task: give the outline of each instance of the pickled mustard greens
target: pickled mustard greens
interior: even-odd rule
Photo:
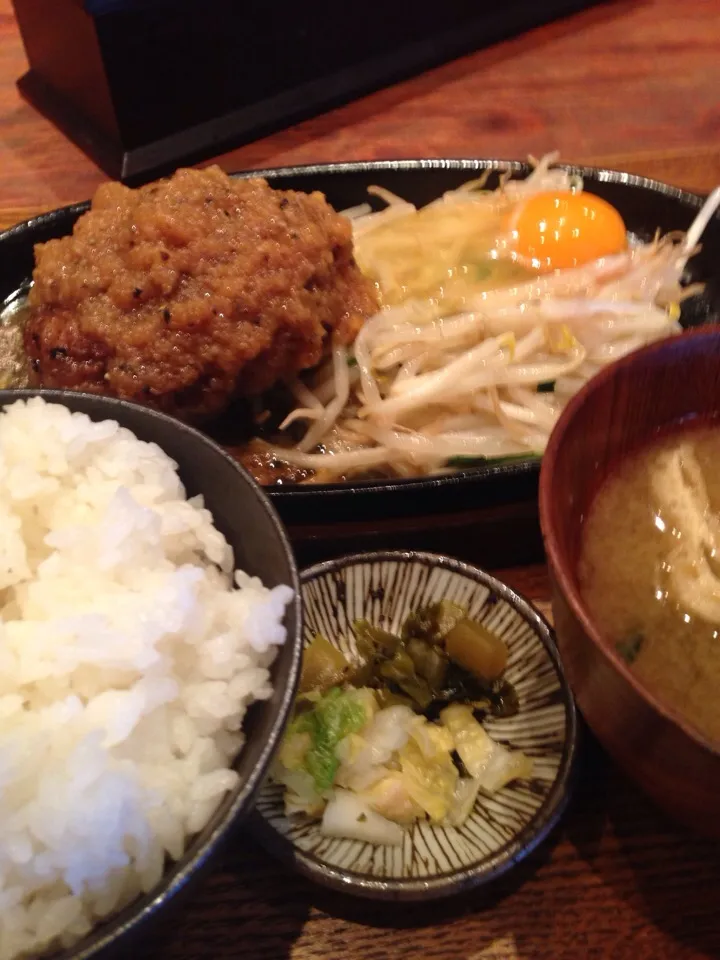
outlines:
[[[318,634],[304,653],[299,687],[300,693],[315,690],[326,690],[335,685],[342,684],[349,676],[351,669],[350,665],[340,651],[336,648],[322,635]]]
[[[285,787],[286,813],[322,818],[321,830],[325,835],[393,845],[402,843],[402,827],[421,819],[458,827],[470,816],[479,792],[493,793],[514,779],[531,776],[532,762],[525,755],[494,742],[482,726],[484,716],[510,716],[518,711],[518,695],[503,675],[509,654],[503,641],[483,624],[468,617],[466,609],[446,599],[411,612],[397,634],[362,619],[352,625],[355,654],[350,660],[325,637],[318,633],[305,651],[296,710],[276,760],[271,776]]]
[[[468,618],[463,608],[449,601],[443,600],[412,612],[397,635],[364,620],[356,620],[352,626],[358,658],[351,664],[340,651],[321,634],[317,634],[304,653],[299,693],[322,692],[347,682],[357,687],[368,686],[377,690],[378,702],[384,706],[405,704],[420,712],[436,715],[443,704],[460,701],[470,703],[484,713],[507,716],[517,712],[517,698],[511,685],[502,678],[507,662],[507,649],[503,641],[479,622]]]

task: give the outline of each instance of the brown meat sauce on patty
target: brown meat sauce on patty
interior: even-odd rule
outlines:
[[[203,419],[221,412],[235,396],[254,396],[320,362],[333,333],[344,343],[352,342],[365,318],[379,309],[375,288],[354,263],[351,224],[332,209],[321,194],[274,190],[262,179],[232,179],[216,166],[202,171],[183,169],[167,179],[133,190],[115,183],[99,187],[90,210],[77,221],[72,235],[35,246],[36,263],[25,342],[35,381],[43,386],[101,392],[149,404],[186,419]]]

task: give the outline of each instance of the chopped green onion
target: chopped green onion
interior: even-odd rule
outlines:
[[[616,649],[625,662],[629,665],[633,664],[640,652],[645,638],[640,634],[635,634],[627,639],[616,643]]]
[[[535,461],[541,458],[539,454],[529,452],[525,454],[514,454],[510,455],[493,457],[473,456],[455,456],[447,460],[447,466],[456,467],[460,467],[477,466],[496,463],[508,463],[530,461]]]

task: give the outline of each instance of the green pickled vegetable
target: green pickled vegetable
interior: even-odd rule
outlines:
[[[374,658],[363,658],[360,662],[354,663],[346,682],[357,688],[373,686],[375,678],[376,671]]]
[[[464,704],[479,715],[510,716],[518,712],[518,698],[512,685],[502,678],[507,661],[507,650],[502,640],[481,624],[469,619],[465,609],[452,601],[442,600],[412,612],[404,622],[400,636],[362,619],[353,624],[358,657],[352,664],[320,634],[305,652],[300,692],[296,705],[296,723],[312,735],[313,747],[308,756],[307,769],[318,784],[325,783],[337,768],[333,745],[339,741],[331,733],[326,734],[327,721],[319,722],[336,698],[343,693],[337,687],[373,688],[379,705],[383,707],[403,704],[432,719],[450,704]]]
[[[375,626],[363,619],[355,621],[353,625],[358,652],[362,658],[367,660],[377,656],[389,658],[393,656],[396,650],[402,646],[402,638],[381,628]]]
[[[319,793],[331,789],[339,764],[336,749],[341,740],[364,727],[368,719],[365,707],[353,695],[352,691],[344,692],[335,686],[316,702],[312,710],[303,713],[295,718],[288,729],[287,737],[300,733],[308,733],[312,741],[304,759],[304,767],[312,778]]]
[[[416,673],[426,681],[432,690],[441,689],[444,684],[448,666],[447,660],[438,647],[418,638],[411,638],[406,645],[406,650],[414,665]]]
[[[404,640],[415,638],[440,645],[449,631],[459,622],[465,618],[467,614],[466,610],[457,604],[447,600],[442,600],[423,608],[419,609],[407,617],[402,629],[402,636]]]
[[[303,653],[302,670],[299,685],[299,693],[306,693],[317,690],[321,692],[325,692],[334,686],[338,686],[345,682],[351,670],[351,666],[341,652],[321,634],[317,634]]]
[[[433,693],[425,680],[417,676],[412,659],[405,650],[399,649],[391,660],[383,661],[379,666],[379,673],[385,679],[393,682],[423,710],[429,706],[433,699]]]
[[[415,668],[412,660],[404,650],[399,649],[391,659],[380,664],[380,669],[381,675],[388,679],[398,682],[410,678],[415,678]]]
[[[449,658],[472,673],[475,677],[486,680],[494,680],[503,673],[507,665],[508,651],[503,641],[480,623],[466,618],[455,624],[444,638],[446,652]]]

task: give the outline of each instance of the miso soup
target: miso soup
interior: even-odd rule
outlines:
[[[679,713],[705,736],[720,742],[720,423],[684,428],[661,437],[622,462],[603,483],[592,504],[583,531],[580,568],[580,585],[583,598],[600,630],[650,691]]]

